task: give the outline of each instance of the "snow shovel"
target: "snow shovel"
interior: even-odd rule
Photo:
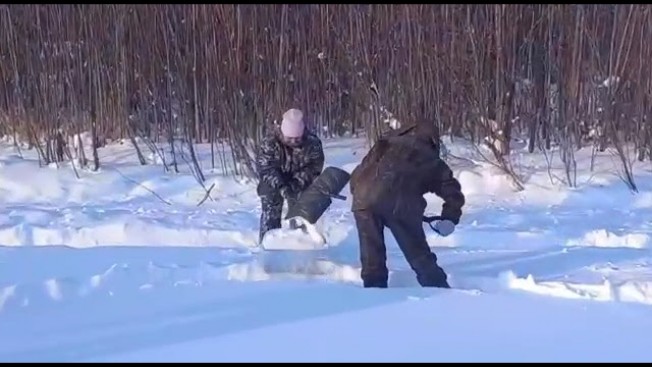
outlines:
[[[289,207],[285,219],[290,221],[290,228],[295,229],[300,228],[305,230],[305,223],[315,224],[332,204],[332,199],[346,200],[345,196],[340,195],[341,190],[346,186],[350,178],[350,174],[344,170],[330,166],[325,169],[305,191],[304,190],[293,205]]]

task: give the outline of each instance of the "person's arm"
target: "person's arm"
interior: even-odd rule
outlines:
[[[278,146],[270,139],[266,139],[261,142],[256,159],[256,169],[260,180],[268,185],[272,188],[279,191],[286,186],[286,183],[281,172],[280,152],[278,150]]]
[[[301,169],[293,174],[293,179],[296,183],[297,187],[295,188],[301,191],[305,190],[321,173],[324,167],[325,159],[322,143],[318,138],[313,138],[305,154],[306,154],[304,158],[306,163]]]
[[[441,198],[444,202],[441,213],[442,217],[451,221],[456,225],[458,224],[462,215],[462,208],[465,203],[465,197],[462,192],[460,183],[453,175],[453,173],[447,164],[442,160],[438,160],[435,168],[432,172],[433,175],[431,183],[431,188],[429,191],[434,193]]]

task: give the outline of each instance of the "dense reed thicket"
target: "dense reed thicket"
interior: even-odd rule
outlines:
[[[37,148],[44,163],[70,158],[69,139],[86,130],[92,134],[95,149],[110,139],[126,138],[145,141],[150,150],[167,143],[172,151],[183,151],[194,158],[193,143],[211,143],[222,164],[240,167],[238,173],[248,173],[251,153],[261,135],[288,107],[304,109],[313,128],[326,137],[363,133],[373,138],[392,114],[402,121],[422,120],[438,124],[442,132],[469,138],[476,142],[491,140],[496,160],[508,155],[512,138],[527,138],[530,151],[559,146],[572,184],[573,151],[590,143],[602,150],[613,146],[621,155],[626,175],[631,173],[624,146],[634,145],[641,161],[652,156],[652,134],[649,122],[652,92],[652,15],[647,5],[158,5],[55,5],[0,5],[0,134],[13,136]],[[223,143],[231,147],[231,158],[220,154]],[[176,169],[176,157],[165,165]],[[142,164],[147,162],[137,149]]]

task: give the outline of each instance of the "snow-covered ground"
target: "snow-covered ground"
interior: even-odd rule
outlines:
[[[318,251],[261,251],[256,245],[260,206],[252,184],[237,181],[210,169],[210,148],[198,148],[211,197],[199,206],[205,192],[180,159],[180,174],[164,173],[161,163],[139,166],[131,143],[115,143],[100,149],[101,171],[79,170],[79,180],[68,161],[57,167],[40,167],[34,151],[21,150],[22,157],[6,140],[0,148],[0,361],[652,361],[652,352],[647,337],[652,326],[652,258],[650,250],[652,187],[649,162],[635,164],[639,194],[632,194],[613,172],[618,163],[609,152],[599,153],[590,172],[591,149],[577,152],[579,188],[571,190],[557,181],[564,176],[558,154],[554,154],[550,171],[543,155],[514,152],[515,170],[526,178],[525,190],[515,193],[505,175],[481,160],[467,143],[445,140],[453,156],[448,159],[468,196],[463,219],[453,236],[441,239],[424,226],[443,267],[449,272],[454,290],[420,289],[389,231],[387,237],[391,289],[369,290],[360,288],[357,237],[348,202],[335,201],[319,225],[330,246]],[[367,150],[364,139],[325,141],[327,163],[351,171]],[[429,212],[437,214],[442,201],[429,195]]]

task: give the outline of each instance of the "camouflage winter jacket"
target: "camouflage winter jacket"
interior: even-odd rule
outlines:
[[[262,195],[280,192],[282,188],[288,188],[295,194],[304,190],[317,178],[322,171],[325,159],[321,140],[314,134],[307,132],[301,147],[291,148],[284,144],[278,130],[265,137],[260,145],[256,160],[256,168],[259,180],[258,193]]]
[[[350,185],[353,198],[352,210],[362,210],[381,207],[392,211],[394,215],[422,216],[427,204],[422,196],[426,193],[434,193],[444,200],[441,215],[455,223],[459,222],[465,200],[460,184],[454,177],[449,167],[437,154],[437,147],[430,141],[411,135],[392,135],[379,140],[352,173]]]

